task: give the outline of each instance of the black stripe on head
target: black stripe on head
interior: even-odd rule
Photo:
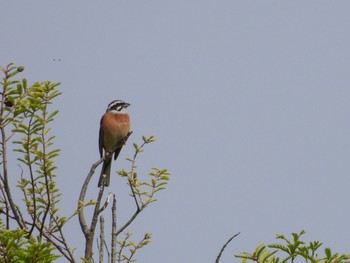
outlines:
[[[119,111],[120,111],[124,108],[127,108],[130,104],[125,102],[121,100],[115,100],[110,103],[109,104],[107,110],[108,111],[114,110]]]

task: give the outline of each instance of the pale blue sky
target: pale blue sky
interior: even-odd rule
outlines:
[[[158,140],[140,159],[140,172],[154,166],[167,168],[174,174],[167,190],[159,194],[159,201],[148,208],[136,221],[131,230],[135,233],[153,232],[153,242],[138,254],[139,262],[213,262],[223,243],[233,234],[242,232],[226,249],[221,262],[238,262],[232,255],[241,251],[253,250],[260,241],[273,242],[276,233],[288,234],[305,228],[308,240],[319,239],[336,251],[349,253],[350,241],[349,201],[350,147],[350,28],[350,1],[335,1],[313,0],[305,1],[189,0],[43,1],[3,1],[0,5],[1,28],[0,64],[5,65],[12,61],[27,68],[22,75],[32,81],[48,80],[60,82],[63,93],[55,105],[60,111],[54,130],[62,154],[57,160],[59,167],[59,185],[62,190],[63,215],[69,215],[76,207],[76,202],[83,181],[91,165],[99,157],[97,144],[99,120],[111,99],[123,99],[131,104],[130,111],[134,133],[113,168],[128,167],[123,159],[131,154],[133,141],[139,142],[142,135],[155,135]],[[133,201],[126,196],[128,188],[119,177],[115,175],[109,190],[117,193],[120,206],[120,220],[125,220],[134,210]],[[83,238],[78,222],[68,225],[66,231],[73,246],[82,248]],[[91,190],[91,199],[97,194],[97,188]],[[77,259],[82,254],[78,248]]]

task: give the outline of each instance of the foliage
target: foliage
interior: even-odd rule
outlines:
[[[129,263],[137,261],[133,258],[136,253],[137,250],[140,249],[149,243],[151,239],[151,234],[147,233],[146,233],[142,239],[142,240],[137,243],[131,240],[130,239],[132,235],[131,232],[126,232],[124,237],[123,240],[117,242],[119,246],[119,250],[117,252],[117,261],[120,262],[124,262]],[[128,248],[128,255],[123,251]]]
[[[30,262],[43,263],[52,262],[60,256],[53,254],[54,248],[50,242],[42,242],[38,240],[33,237],[27,238],[25,231],[21,230],[22,229],[10,230],[6,229],[0,220],[0,263],[11,262],[16,262],[21,263]]]
[[[148,137],[142,136],[143,142],[140,146],[135,143],[133,144],[135,151],[133,158],[126,158],[131,163],[131,167],[129,171],[123,170],[118,171],[118,174],[123,177],[127,178],[129,186],[131,187],[132,192],[132,196],[134,197],[137,207],[140,209],[157,200],[154,196],[158,191],[166,189],[164,187],[169,179],[170,172],[166,169],[160,169],[153,167],[151,171],[148,173],[149,179],[148,181],[140,181],[138,174],[136,171],[137,167],[135,164],[137,156],[144,151],[143,149],[146,144],[149,144],[155,141],[154,135],[147,138]]]
[[[147,137],[143,136],[142,138],[143,142],[140,146],[135,143],[133,144],[135,152],[133,158],[127,158],[131,165],[130,170],[121,170],[117,172],[121,177],[126,178],[131,190],[131,195],[135,202],[137,208],[133,218],[118,230],[115,235],[116,237],[135,219],[137,215],[151,203],[157,201],[155,197],[156,193],[164,189],[168,182],[170,174],[167,169],[161,169],[153,167],[148,174],[147,180],[140,180],[140,176],[137,172],[136,159],[139,154],[143,153],[145,146],[155,141],[154,136]],[[117,258],[117,262],[135,262],[133,258],[137,250],[138,250],[151,242],[151,234],[149,233],[144,234],[144,238],[137,243],[131,240],[132,233],[128,231],[124,233],[124,237],[121,241],[117,240],[118,245]],[[125,248],[129,248],[127,255],[125,252]]]
[[[318,241],[312,241],[308,243],[302,240],[300,237],[306,233],[303,229],[300,233],[292,233],[292,239],[289,239],[280,234],[276,235],[277,240],[278,238],[282,242],[268,245],[261,243],[258,245],[253,253],[243,252],[235,256],[242,259],[241,262],[244,263],[251,261],[261,263],[285,263],[289,262],[293,263],[297,260],[309,263],[350,263],[350,254],[343,254],[333,253],[330,248],[325,248],[322,255],[320,250],[322,243]]]
[[[14,244],[25,249],[26,253],[56,257],[52,253],[52,246],[59,250],[63,256],[72,254],[63,237],[62,228],[66,218],[58,216],[56,206],[59,201],[60,192],[55,183],[55,173],[56,167],[54,161],[59,154],[59,149],[52,148],[55,138],[51,133],[51,125],[58,111],[51,110],[50,106],[55,98],[62,93],[57,89],[58,83],[53,83],[49,81],[37,82],[29,86],[26,79],[18,80],[13,77],[23,71],[24,67],[17,67],[10,63],[6,68],[0,67],[5,76],[1,82],[2,89],[0,93],[0,130],[1,134],[0,145],[1,175],[0,210],[4,216],[4,225],[2,225],[2,234],[9,236],[19,234],[20,238]],[[22,203],[12,197],[12,189],[9,178],[16,178],[16,174],[9,172],[10,163],[9,158],[11,145],[8,143],[14,143],[15,147],[14,151],[19,153],[18,162],[21,172],[17,175],[18,183],[17,188],[22,192],[23,198]],[[11,230],[11,223],[16,223],[19,229]],[[26,210],[20,209],[24,206]],[[25,238],[27,242],[21,240]]]

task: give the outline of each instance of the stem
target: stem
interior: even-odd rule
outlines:
[[[100,238],[99,255],[99,262],[102,263],[103,263],[104,249],[104,242],[105,238],[104,227],[104,217],[102,216],[100,216]]]
[[[61,247],[53,238],[53,236],[47,232],[46,233],[44,230],[43,235],[48,241],[49,242],[55,246],[58,251],[60,251],[60,252],[69,262],[74,263],[76,262],[72,255],[70,251]],[[38,230],[41,227],[37,225]]]
[[[104,192],[104,185],[103,185],[99,188],[99,192],[98,197],[96,202],[94,211],[91,224],[90,226],[89,233],[86,237],[85,256],[86,259],[88,260],[92,260],[93,250],[93,242],[96,226],[98,221],[98,217],[99,213],[101,200]]]
[[[139,151],[137,150],[136,150],[132,160],[131,166],[130,177],[128,177],[129,186],[130,186],[135,203],[137,207],[137,210],[140,210],[140,206],[138,201],[136,195],[134,187],[132,183],[132,180],[134,172],[136,159]],[[138,192],[137,194],[139,198],[140,203],[143,205],[142,198],[140,194]],[[145,141],[139,148],[140,151],[146,143]]]
[[[112,256],[111,263],[115,263],[116,261],[116,249],[117,237],[116,233],[117,221],[117,209],[116,205],[117,201],[116,202],[116,197],[114,194],[113,198],[112,213],[112,228],[111,245],[111,250]]]
[[[43,120],[41,132],[41,136],[43,149],[43,172],[45,180],[46,193],[47,197],[47,202],[42,220],[40,231],[40,239],[42,236],[42,234],[46,219],[48,213],[51,208],[51,201],[50,190],[49,186],[50,184],[47,172],[46,157],[46,142],[45,133],[46,125],[47,105],[48,99],[48,95],[46,92],[45,103],[45,107],[43,111]]]
[[[63,244],[65,252],[66,250],[70,259],[70,262],[75,262],[73,255],[73,254],[70,249],[67,243],[63,232],[62,227],[59,222],[58,222],[54,216],[52,216],[53,220],[55,223],[59,231],[61,239],[58,239],[59,242]],[[49,233],[46,234],[49,235]]]
[[[1,202],[5,204],[6,224],[6,228],[9,229],[9,208],[10,210],[6,194],[3,187],[1,187],[1,192],[4,199],[2,200],[3,201]],[[1,178],[2,183],[4,181],[2,177]]]
[[[33,224],[29,232],[28,237],[30,237],[34,229],[34,226],[36,222],[37,218],[36,196],[36,195],[34,179],[33,169],[31,160],[28,160],[28,165],[31,182],[32,190],[33,209],[34,209],[32,217],[33,221]],[[31,140],[30,139],[30,128],[32,124],[33,118],[33,116],[32,116],[29,121],[27,133],[27,143],[29,144]],[[30,158],[30,148],[28,144],[27,151],[28,158]]]
[[[0,127],[1,135],[2,147],[2,151],[3,175],[3,179],[4,189],[12,212],[14,216],[17,223],[21,229],[25,229],[25,226],[20,217],[17,210],[17,207],[13,201],[8,181],[8,177],[7,156],[7,147],[6,141],[7,141],[5,129],[4,119],[5,97],[5,93],[8,83],[8,79],[9,77],[6,70],[5,74],[6,76],[4,80],[2,98],[1,97],[0,118]],[[6,223],[8,229],[9,227],[9,213],[7,210],[6,217]]]
[[[80,193],[79,198],[79,206],[82,205],[82,206],[77,208],[79,209],[78,216],[80,224],[80,225],[85,236],[88,235],[89,231],[89,229],[86,222],[84,212],[84,201],[88,186],[91,179],[98,165],[100,165],[104,160],[104,158],[102,158],[93,164],[87,177],[86,178]]]
[[[95,205],[95,207],[91,225],[90,228],[88,227],[85,219],[84,210],[84,201],[87,189],[90,181],[92,177],[97,166],[103,162],[105,158],[104,157],[99,160],[93,164],[80,192],[79,201],[79,206],[81,205],[83,206],[79,208],[78,218],[79,218],[80,225],[84,234],[86,240],[85,247],[85,259],[89,261],[90,263],[92,260],[92,251],[94,234],[98,216],[99,208],[104,189],[104,186],[101,187],[99,193],[97,201]]]
[[[231,237],[223,246],[220,251],[220,252],[217,257],[215,263],[219,263],[219,261],[223,252],[228,244],[236,237],[240,234],[240,232],[236,234]]]
[[[145,207],[144,205],[139,209],[137,209],[131,218],[117,231],[115,235],[117,236],[129,226],[135,219],[138,215]]]

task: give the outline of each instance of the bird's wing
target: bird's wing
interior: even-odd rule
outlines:
[[[101,127],[100,126],[99,135],[99,148],[100,156],[102,159],[103,155],[103,141],[104,133]],[[101,120],[102,122],[102,119]]]
[[[122,148],[123,147],[120,147],[116,149],[114,153],[114,160],[116,160],[117,159],[120,152]]]

